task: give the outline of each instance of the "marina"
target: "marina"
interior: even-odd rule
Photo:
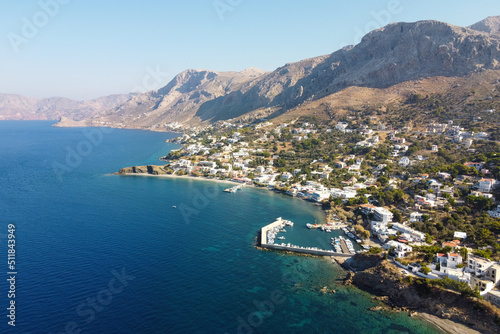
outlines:
[[[328,224],[315,225],[320,227],[311,228],[311,224],[294,228],[294,223],[288,220],[279,217],[272,223],[266,226],[261,229],[261,247],[269,249],[280,250],[324,256],[336,256],[349,257],[356,253],[363,250],[360,245],[355,244],[349,239],[340,234],[340,229],[331,228],[332,226]],[[312,231],[304,233],[305,226]]]

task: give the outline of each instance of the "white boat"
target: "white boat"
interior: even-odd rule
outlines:
[[[279,240],[283,240],[286,238],[283,236],[278,237]]]

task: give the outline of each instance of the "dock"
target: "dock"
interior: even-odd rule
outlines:
[[[234,186],[230,188],[224,189],[223,192],[234,193],[238,190],[242,189],[244,186],[244,184],[239,184],[241,185]]]
[[[349,251],[347,246],[345,242],[345,240],[341,240],[340,243],[341,248],[343,253],[348,254],[350,254],[350,251]]]

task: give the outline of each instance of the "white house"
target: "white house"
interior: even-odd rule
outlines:
[[[390,240],[382,246],[384,249],[388,249],[393,248],[397,258],[403,258],[407,256],[413,250],[411,246],[407,245],[407,244],[392,240]]]
[[[500,218],[500,206],[499,204],[495,210],[489,210],[488,213],[491,217],[496,218]]]
[[[316,202],[322,202],[323,200],[327,200],[330,196],[330,192],[325,190],[323,191],[317,191],[313,192],[311,199],[315,201]]]
[[[383,207],[374,207],[372,211],[375,220],[380,221],[385,223],[392,222],[393,217],[393,213],[387,209]]]
[[[472,255],[469,255],[468,260],[467,267],[466,271],[472,273],[477,276],[483,276],[487,273],[486,272],[494,263],[487,259]]]
[[[412,222],[421,221],[422,217],[423,214],[418,212],[411,212],[410,215],[410,222]]]
[[[410,159],[407,157],[402,157],[399,161],[399,165],[405,167],[409,166],[410,164]]]
[[[496,180],[494,179],[482,179],[477,182],[478,191],[485,193],[491,192],[491,191],[496,184]]]
[[[425,240],[425,233],[415,230],[410,227],[403,224],[397,223],[393,223],[392,225],[392,229],[393,229],[398,232],[399,232],[408,239],[415,240],[413,241],[421,242]]]
[[[343,132],[345,132],[348,125],[348,123],[346,122],[338,122],[335,128],[340,131]]]

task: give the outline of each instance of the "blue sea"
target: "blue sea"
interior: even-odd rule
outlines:
[[[374,305],[368,294],[355,288],[339,285],[344,273],[330,259],[295,256],[255,249],[255,238],[259,229],[280,216],[295,222],[293,229],[305,234],[304,224],[325,219],[322,210],[310,203],[248,186],[234,194],[223,193],[226,184],[199,180],[111,175],[122,167],[158,163],[159,158],[178,146],[163,142],[176,134],[131,130],[88,128],[54,128],[49,121],[1,121],[0,127],[0,277],[0,333],[331,333],[439,333],[430,324],[403,314],[382,313],[368,310]],[[9,298],[7,255],[8,224],[15,225],[15,298]],[[7,309],[11,300],[15,300],[15,327],[8,325]],[[325,286],[336,290],[336,294],[324,294],[319,291]]]

